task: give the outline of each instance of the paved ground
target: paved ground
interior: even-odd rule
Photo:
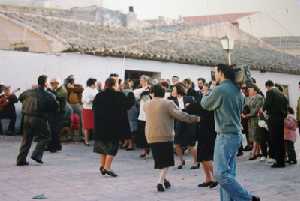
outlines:
[[[218,189],[200,189],[196,186],[201,182],[202,174],[200,170],[191,170],[186,167],[183,170],[171,169],[169,178],[173,186],[171,190],[160,194],[156,192],[157,171],[153,170],[153,163],[152,159],[142,160],[138,158],[139,151],[129,152],[121,150],[114,162],[113,170],[121,176],[117,178],[102,177],[98,171],[98,156],[92,152],[92,147],[86,147],[81,144],[65,144],[63,148],[63,152],[55,154],[46,153],[44,159],[47,162],[41,166],[32,161],[28,167],[15,167],[15,161],[20,139],[15,137],[0,137],[0,201],[27,201],[32,200],[32,197],[39,194],[43,194],[47,197],[49,201],[172,201],[178,200],[189,201],[195,201],[199,200],[208,201],[215,201],[219,200],[218,193]],[[239,170],[238,177],[239,181],[251,191],[262,197],[262,201],[296,201],[300,200],[300,170],[299,165],[293,166],[289,166],[284,169],[271,169],[267,164],[257,161],[247,161],[248,156],[246,155],[239,159]],[[298,153],[300,153],[300,143],[297,144]]]

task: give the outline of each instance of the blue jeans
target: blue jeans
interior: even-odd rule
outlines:
[[[218,134],[216,140],[215,144],[214,159],[214,175],[216,179],[220,186],[220,201],[251,201],[252,197],[247,190],[246,190],[235,180],[236,174],[236,155],[239,148],[241,144],[242,138],[241,134],[235,133],[231,134],[225,133],[227,134]]]

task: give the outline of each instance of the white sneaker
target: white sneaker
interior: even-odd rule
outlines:
[[[261,156],[260,161],[264,162],[262,161],[266,161],[266,157],[262,157]]]
[[[267,163],[272,164],[276,162],[274,159],[270,158],[268,160],[267,158]]]

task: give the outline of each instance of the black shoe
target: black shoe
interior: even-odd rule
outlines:
[[[239,151],[237,154],[237,157],[239,157],[243,155],[243,151]]]
[[[38,163],[43,164],[43,161],[40,159],[34,158],[36,157],[32,157],[30,158]]]
[[[252,196],[252,201],[260,201],[261,199],[260,198],[256,196]]]
[[[257,158],[257,156],[253,156],[248,159],[250,160],[256,160]]]
[[[289,164],[293,165],[297,164],[297,160],[293,160],[289,161]]]
[[[157,191],[160,192],[164,192],[165,190],[162,184],[158,184],[157,187]]]
[[[200,167],[200,163],[196,163],[198,164],[191,166],[190,170],[191,169],[199,169]]]
[[[284,168],[285,166],[285,164],[274,163],[271,167],[272,168]]]
[[[217,186],[218,184],[218,182],[214,181],[212,181],[209,186],[209,188],[213,188]]]
[[[18,161],[17,166],[28,166],[30,164],[26,161],[24,162],[19,162]]]
[[[205,182],[200,184],[199,183],[198,187],[209,187],[211,184],[211,182],[207,182],[206,184]]]
[[[138,157],[143,158],[144,158],[148,155],[144,153],[145,154],[140,154],[140,156]]]
[[[105,174],[110,176],[113,177],[118,177],[118,175],[114,173],[114,172],[110,170],[110,171],[103,169],[104,174],[102,173],[104,176]]]
[[[135,149],[133,148],[126,148],[126,151],[133,151]]]
[[[178,166],[177,169],[182,169],[183,167],[184,165],[185,167],[185,160],[183,160],[181,164],[181,165]]]
[[[171,185],[169,181],[165,179],[164,182],[164,187],[167,189],[171,188]]]
[[[102,175],[105,175],[105,171],[103,166],[102,165],[99,169]]]
[[[56,153],[57,151],[57,149],[50,149],[49,152],[52,153]]]
[[[57,149],[57,151],[62,151],[62,145],[59,145]]]
[[[243,152],[244,151],[251,151],[252,149],[252,147],[248,145],[244,148]]]

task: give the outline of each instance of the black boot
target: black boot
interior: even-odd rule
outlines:
[[[165,190],[162,184],[158,184],[157,187],[157,191],[160,192],[164,192]]]
[[[261,199],[260,198],[256,196],[252,196],[252,201],[260,201]]]

